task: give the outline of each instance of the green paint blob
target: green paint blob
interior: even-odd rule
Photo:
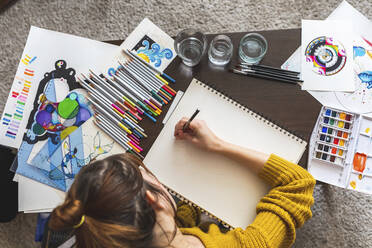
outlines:
[[[75,117],[78,113],[79,109],[79,105],[77,101],[76,100],[72,100],[69,98],[67,98],[58,104],[58,105],[57,109],[58,113],[62,118],[66,119],[70,119]]]
[[[45,131],[44,129],[40,124],[36,123],[33,125],[33,130],[32,128],[33,132],[37,135],[40,135],[44,133]]]

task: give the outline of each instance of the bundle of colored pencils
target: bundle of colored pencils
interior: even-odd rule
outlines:
[[[115,74],[111,77],[107,75],[97,74],[89,69],[89,75],[81,74],[81,78],[78,77],[78,81],[88,92],[88,99],[92,104],[95,111],[95,123],[107,134],[125,149],[143,158],[141,154],[142,150],[140,143],[141,139],[147,137],[144,129],[140,127],[139,122],[144,118],[149,118],[151,121],[156,122],[156,117],[160,115],[162,111],[161,108],[170,101],[177,93],[168,85],[168,81],[176,82],[172,78],[165,74],[161,73],[130,51],[123,51],[126,61],[117,61],[120,65]]]

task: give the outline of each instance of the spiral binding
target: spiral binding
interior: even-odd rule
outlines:
[[[210,218],[215,220],[219,222],[221,224],[227,229],[231,230],[235,228],[233,227],[227,223],[211,213],[204,209],[199,206],[190,200],[183,196],[178,193],[167,186],[163,184],[163,185],[171,195],[175,196],[182,201],[193,207],[198,209],[204,214]]]
[[[196,83],[219,96],[238,107],[244,111],[245,111],[255,118],[262,121],[268,125],[283,133],[289,137],[296,140],[296,141],[301,143],[301,144],[305,142],[304,137],[293,131],[287,130],[286,128],[270,118],[261,113],[251,109],[247,107],[247,106],[240,103],[235,99],[222,90],[218,88],[216,84],[214,84],[202,82],[196,79],[194,79]]]

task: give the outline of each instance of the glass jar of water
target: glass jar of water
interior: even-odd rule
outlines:
[[[203,55],[205,54],[207,46],[207,40],[205,35],[201,32],[197,30],[193,29],[185,29],[180,32],[176,37],[174,41],[174,47],[177,54],[182,60],[185,65],[189,66],[193,66],[197,65],[200,61]]]
[[[244,37],[240,40],[239,49],[239,56],[242,62],[248,63],[251,64],[258,64],[262,59],[265,55],[267,50],[268,45],[266,39],[261,35],[257,33],[250,33],[243,36]]]
[[[233,45],[231,40],[228,36],[224,35],[217,35],[211,42],[209,47],[208,54],[209,61],[213,64],[220,66],[226,65],[230,60],[232,56],[233,49]]]

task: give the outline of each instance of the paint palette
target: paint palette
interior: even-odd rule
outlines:
[[[317,180],[341,187],[372,194],[372,118],[358,114],[323,106],[320,112],[310,139],[309,148],[308,170]]]
[[[353,126],[354,114],[350,113],[329,108],[323,108],[319,115],[317,129],[317,138],[315,148],[313,154],[312,153],[313,158],[329,162],[340,166],[344,165],[351,132]]]

